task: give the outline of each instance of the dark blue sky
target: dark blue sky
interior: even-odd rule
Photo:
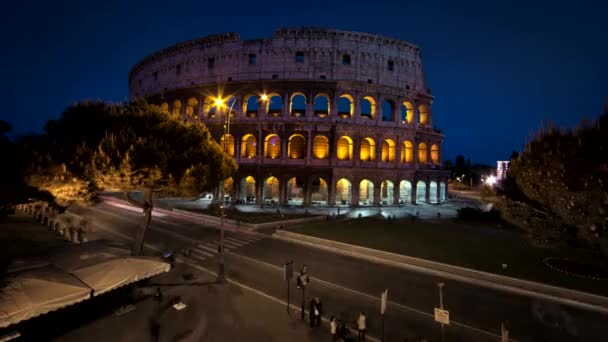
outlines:
[[[561,126],[573,127],[583,117],[596,118],[608,96],[608,6],[606,1],[442,1],[272,1],[176,1],[84,1],[59,1],[4,1],[0,8],[0,29],[3,47],[0,54],[1,87],[0,92],[0,118],[12,123],[16,132],[40,131],[46,120],[58,116],[68,104],[85,99],[125,100],[127,96],[127,77],[131,66],[153,51],[181,41],[221,32],[238,31],[243,39],[270,37],[276,28],[287,26],[316,26],[377,33],[409,41],[421,47],[427,81],[436,98],[433,107],[435,125],[445,133],[444,159],[452,159],[460,152],[475,162],[491,162],[508,157],[512,150],[520,150],[530,131],[550,120]]]

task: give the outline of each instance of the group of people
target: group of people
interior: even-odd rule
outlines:
[[[330,319],[330,330],[332,338],[332,342],[341,341],[350,341],[354,339],[349,339],[349,331],[344,321],[337,319],[334,315]],[[366,331],[366,318],[364,314],[360,312],[356,320],[356,325],[358,336],[356,341],[365,341]]]

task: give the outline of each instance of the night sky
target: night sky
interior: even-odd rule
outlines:
[[[606,1],[474,1],[297,1],[293,0],[275,1],[127,1],[22,1],[2,1],[0,8],[1,53],[0,118],[10,122],[17,133],[40,131],[47,120],[58,116],[68,104],[87,99],[123,101],[128,97],[127,80],[130,67],[154,51],[182,41],[222,32],[238,32],[242,39],[269,38],[278,27],[314,26],[376,33],[408,41],[421,47],[426,78],[435,98],[432,110],[435,124],[445,135],[443,159],[453,159],[459,152],[472,161],[494,164],[496,160],[508,158],[512,150],[520,150],[530,132],[550,120],[561,126],[572,127],[584,117],[592,119],[597,117],[608,98],[608,5]]]

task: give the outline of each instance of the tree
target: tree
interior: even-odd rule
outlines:
[[[99,102],[87,102],[68,107],[59,119],[49,121],[45,127],[48,158],[39,159],[36,172],[32,172],[30,179],[39,188],[47,190],[66,203],[78,200],[90,201],[98,191],[123,191],[127,199],[135,204],[127,194],[131,191],[138,190],[144,193],[143,211],[145,219],[136,237],[132,252],[135,256],[141,254],[145,235],[151,221],[153,206],[152,193],[190,196],[213,188],[236,170],[236,164],[232,158],[224,154],[221,148],[212,138],[206,127],[199,121],[183,121],[163,113],[160,108],[141,100],[123,105],[115,105]]]
[[[464,156],[460,154],[456,156],[454,167],[454,173],[456,177],[462,177],[462,175],[466,174],[466,167],[465,160]]]

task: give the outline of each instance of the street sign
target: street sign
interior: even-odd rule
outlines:
[[[436,321],[443,324],[449,325],[449,311],[438,308],[434,308],[434,315],[435,321]]]
[[[284,266],[284,280],[289,281],[293,279],[294,266],[293,261],[289,261],[291,262],[287,262]]]
[[[501,342],[509,342],[509,330],[507,330],[504,323],[502,323],[501,326]]]
[[[387,300],[387,294],[388,290],[387,289],[381,293],[381,306],[380,310],[382,315],[384,314],[386,310]]]

